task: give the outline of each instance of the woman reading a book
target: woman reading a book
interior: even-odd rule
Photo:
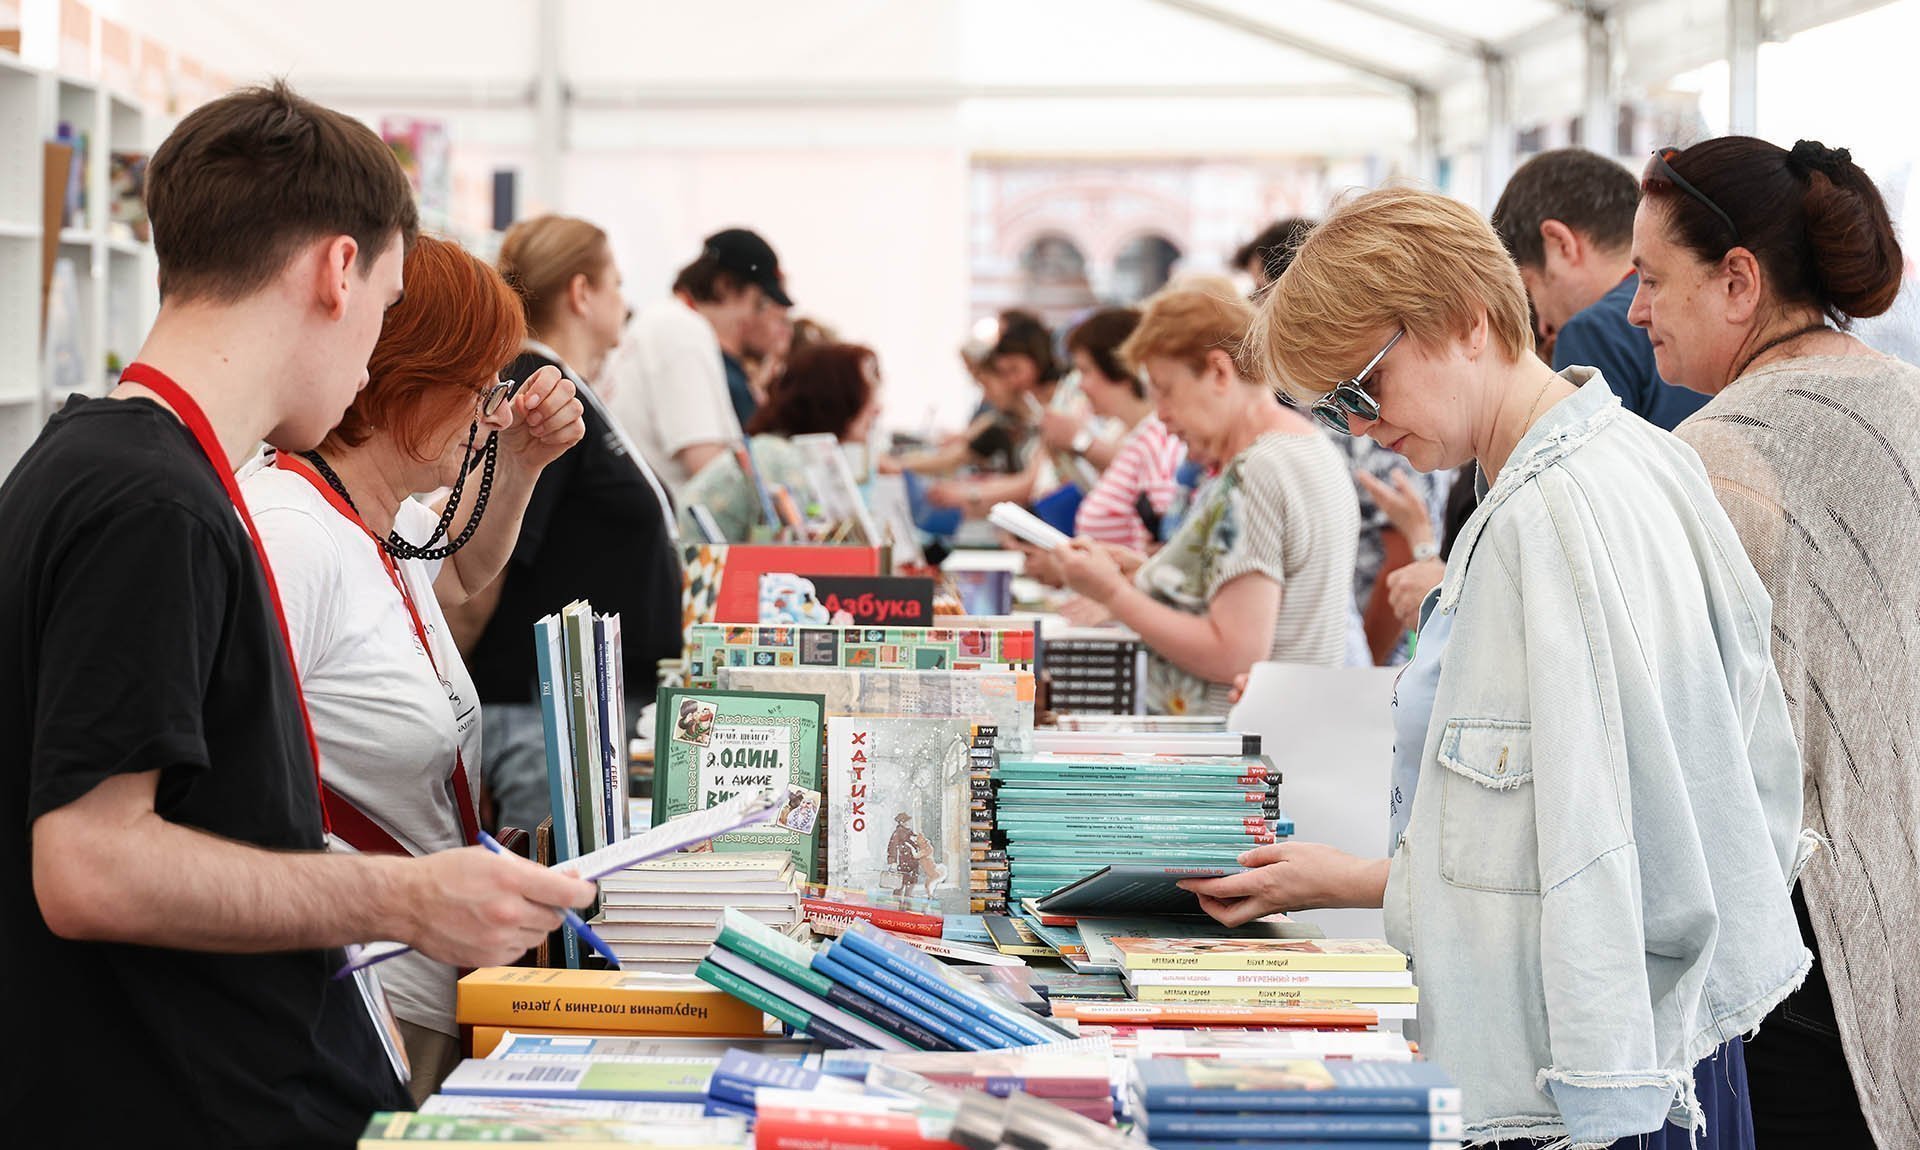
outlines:
[[[881,377],[875,352],[858,344],[829,343],[804,347],[794,353],[785,371],[770,383],[766,397],[747,425],[750,453],[744,465],[737,452],[724,454],[707,463],[679,492],[682,537],[703,538],[693,508],[704,506],[726,542],[747,542],[753,525],[765,523],[763,493],[783,522],[803,515],[812,498],[813,485],[808,476],[808,456],[790,442],[793,436],[827,434],[846,444],[865,444],[880,410]]]
[[[1415,656],[1397,685],[1388,860],[1359,859],[1313,843],[1278,843],[1247,852],[1244,874],[1186,884],[1214,917],[1234,926],[1279,909],[1384,905],[1389,938],[1418,964],[1422,1048],[1463,1086],[1470,1139],[1684,1147],[1699,1129],[1712,1148],[1753,1145],[1740,1042],[1809,972],[1788,892],[1802,858],[1800,764],[1784,696],[1769,653],[1769,599],[1691,449],[1628,414],[1594,368],[1553,372],[1534,356],[1524,287],[1504,248],[1478,214],[1436,193],[1392,188],[1358,197],[1312,233],[1264,303],[1256,344],[1268,371],[1332,428],[1370,436],[1427,472],[1477,461],[1484,495],[1453,549],[1444,584],[1429,597]]]
[[[1145,375],[1160,421],[1186,444],[1188,456],[1220,471],[1168,544],[1151,558],[1081,538],[1053,552],[1068,586],[1141,635],[1152,651],[1146,704],[1153,714],[1226,714],[1231,684],[1257,661],[1269,660],[1339,666],[1345,657],[1348,607],[1358,535],[1358,501],[1345,462],[1319,429],[1277,400],[1272,389],[1243,371],[1239,360],[1254,312],[1240,297],[1197,287],[1171,291],[1156,297],[1121,350],[1123,359]]]
[[[293,651],[320,753],[320,766],[335,836],[360,852],[415,855],[475,844],[481,719],[473,683],[449,633],[439,602],[463,599],[493,580],[512,551],[528,501],[545,466],[582,438],[581,407],[569,382],[552,369],[535,375],[516,393],[498,379],[524,333],[517,299],[497,273],[453,243],[422,236],[404,259],[405,297],[389,310],[368,366],[368,382],[342,420],[314,452],[270,455],[242,471],[241,484],[277,577]],[[416,1101],[431,1093],[461,1057],[454,1022],[455,969],[415,951],[378,967],[405,1040]],[[412,496],[445,488],[453,492],[434,509]]]

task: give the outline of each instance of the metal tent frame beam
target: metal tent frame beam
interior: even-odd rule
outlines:
[[[1186,13],[1259,39],[1330,62],[1396,87],[1411,97],[1427,89],[1425,83],[1417,77],[1374,60],[1304,36],[1271,26],[1201,0],[1153,0],[1162,6]]]

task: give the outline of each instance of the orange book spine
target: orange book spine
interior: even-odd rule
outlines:
[[[764,1018],[759,1010],[715,988],[699,984],[649,985],[648,979],[611,971],[583,971],[534,968],[482,968],[460,980],[457,987],[456,1021],[463,1025],[535,1029],[560,1028],[598,1033],[679,1034],[758,1037],[764,1033]]]

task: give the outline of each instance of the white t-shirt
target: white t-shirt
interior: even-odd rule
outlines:
[[[457,744],[475,795],[482,765],[479,699],[432,590],[440,562],[395,560],[433,645],[438,675],[423,651],[406,608],[368,534],[334,509],[305,477],[256,460],[241,471],[241,484],[278,583],[304,693],[320,749],[322,775],[331,787],[417,855],[466,845],[450,782]],[[381,978],[398,1018],[450,1035],[454,1033],[455,969],[412,951],[380,965]],[[424,543],[438,521],[434,511],[410,499],[399,507],[395,526],[401,537]]]
[[[705,443],[732,445],[744,437],[729,396],[721,350],[711,323],[678,298],[671,296],[645,307],[633,320],[601,372],[612,413],[639,447],[650,468],[676,493],[691,477],[673,456],[688,446]]]

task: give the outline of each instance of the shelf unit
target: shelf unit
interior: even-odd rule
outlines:
[[[150,247],[110,222],[110,152],[150,152],[171,125],[128,95],[95,82],[33,68],[0,51],[0,215],[0,478],[9,473],[47,418],[71,394],[103,395],[116,381],[107,364],[130,362],[158,310],[157,261]],[[41,250],[43,235],[43,145],[64,121],[86,137],[84,217],[59,230],[55,262],[70,268],[74,284],[72,354],[61,361],[42,341]]]

